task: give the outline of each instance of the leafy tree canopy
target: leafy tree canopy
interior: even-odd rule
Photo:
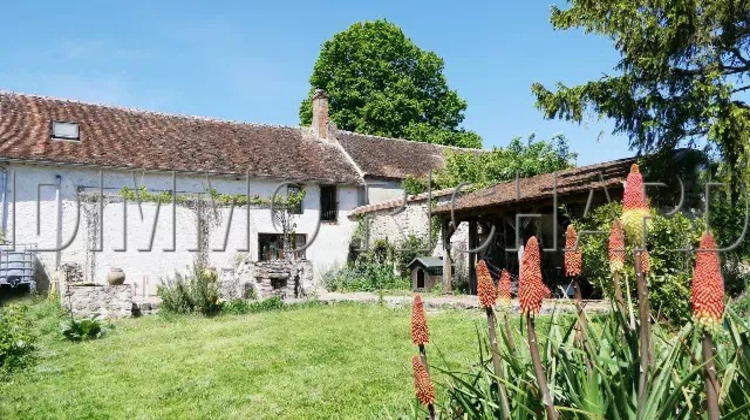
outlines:
[[[538,141],[533,134],[524,142],[519,138],[515,138],[505,147],[495,147],[490,151],[478,153],[454,152],[447,152],[445,167],[433,175],[433,188],[447,188],[454,187],[463,182],[471,183],[473,189],[489,186],[498,182],[513,180],[517,176],[522,178],[569,168],[574,166],[578,155],[570,151],[567,141],[564,136],[558,135],[549,141]],[[426,180],[407,178],[403,184],[408,193],[414,194],[426,191]]]
[[[570,0],[571,6],[565,10],[552,7],[551,21],[555,29],[583,28],[587,33],[594,33],[611,38],[621,57],[614,74],[573,87],[558,83],[554,92],[537,83],[532,86],[539,107],[547,118],[559,118],[580,122],[588,114],[615,119],[614,133],[627,133],[632,147],[642,152],[674,149],[682,142],[691,145],[707,140],[710,149],[719,152],[722,162],[719,174],[732,183],[736,199],[740,181],[748,179],[748,157],[750,153],[750,111],[747,100],[750,86],[750,3],[746,0],[664,0],[618,1]]]
[[[409,39],[398,26],[384,20],[356,23],[324,43],[310,79],[311,87],[309,95],[300,105],[300,117],[302,125],[309,125],[312,119],[311,100],[315,88],[325,89],[329,96],[329,115],[339,128],[368,134],[404,138],[417,141],[456,146],[479,148],[483,139],[477,134],[459,127],[464,118],[467,103],[448,87],[443,71],[444,64],[442,59],[432,52],[422,50]]]

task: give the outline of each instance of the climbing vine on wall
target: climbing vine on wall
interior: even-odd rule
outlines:
[[[262,207],[269,207],[272,203],[272,197],[262,197],[258,195],[249,196],[242,194],[236,194],[220,193],[214,188],[206,190],[210,200],[218,206],[224,207],[233,205],[242,207],[248,205]],[[137,189],[127,187],[123,187],[118,193],[119,196],[129,201],[154,202],[169,203],[173,202],[172,191],[166,191],[151,192],[144,185]],[[302,189],[298,192],[290,192],[285,196],[281,194],[277,195],[273,203],[274,208],[283,209],[291,209],[298,208],[302,202],[305,196],[305,190]],[[179,204],[185,204],[200,199],[198,195],[184,194],[176,197],[175,201]]]

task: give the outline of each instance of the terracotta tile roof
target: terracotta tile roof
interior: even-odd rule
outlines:
[[[242,174],[249,170],[251,176],[358,184],[362,183],[359,173],[339,146],[314,138],[303,128],[251,124],[163,114],[28,95],[0,92],[0,158],[136,169]],[[79,123],[81,142],[51,140],[50,135],[51,120]]]
[[[519,179],[518,187],[514,181],[499,183],[492,187],[472,192],[457,198],[454,206],[454,210],[471,210],[489,207],[510,207],[516,204],[549,198],[553,197],[554,185],[554,174],[550,173],[527,178]],[[561,171],[557,172],[557,190],[558,196],[562,196],[585,192],[591,189],[601,189],[605,187],[620,187],[626,178],[631,164],[636,162],[636,158],[625,158]],[[451,212],[451,203],[444,203],[434,210],[434,214],[446,214]]]
[[[445,151],[481,153],[480,149],[465,149],[412,141],[359,134],[346,131],[338,131],[337,138],[339,142],[360,168],[366,176],[403,179],[408,175],[419,177],[423,177],[427,175],[430,169],[439,169],[444,167]]]
[[[403,201],[403,197],[399,198],[373,203],[357,207],[353,209],[348,213],[348,217],[352,218],[358,216],[377,211],[392,209],[394,209],[402,206]],[[420,194],[407,196],[407,204],[428,200],[429,194],[425,192]],[[431,192],[432,198],[444,197],[452,194],[454,190],[453,188],[446,189],[434,190]]]

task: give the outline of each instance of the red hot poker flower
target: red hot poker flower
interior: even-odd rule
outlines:
[[[425,406],[435,403],[435,396],[433,384],[431,383],[430,378],[424,366],[418,356],[413,356],[412,360],[415,392],[419,403]]]
[[[420,295],[418,293],[414,298],[411,317],[411,334],[412,340],[415,345],[423,345],[429,343],[429,333],[422,300]]]
[[[580,275],[582,270],[582,252],[580,248],[574,250],[577,244],[576,244],[578,236],[573,224],[567,226],[566,235],[566,246],[564,265],[565,263],[565,275],[569,277],[576,277]]]
[[[644,219],[648,225],[651,220],[647,218],[649,215],[649,205],[645,194],[643,178],[641,173],[637,164],[633,164],[627,179],[623,196],[623,206],[622,221],[623,227],[629,238],[637,242],[642,239]]]
[[[643,250],[641,253],[641,267],[644,275],[648,275],[650,271],[651,267],[650,266],[650,255],[648,251],[649,250]]]
[[[484,260],[480,260],[476,267],[478,284],[477,285],[477,292],[480,304],[484,308],[491,308],[495,306],[496,294],[495,288],[490,273]]]
[[[625,259],[625,246],[623,233],[620,221],[619,219],[615,219],[612,224],[610,230],[608,250],[609,255],[610,269],[613,273],[621,271],[624,267]]]
[[[634,163],[631,167],[630,171],[627,177],[623,198],[623,211],[626,211],[636,209],[648,209],[648,204],[645,196],[643,178],[638,165]]]
[[[720,328],[724,307],[724,286],[721,271],[721,261],[717,251],[708,251],[717,248],[716,243],[712,235],[707,232],[702,236],[696,258],[695,268],[691,288],[691,303],[693,311],[693,317],[696,323],[710,332],[715,331]]]
[[[511,278],[510,274],[507,270],[503,269],[501,273],[500,279],[498,285],[497,292],[497,296],[501,301],[506,302],[511,301]]]
[[[544,297],[548,294],[549,290],[543,283],[541,269],[541,262],[538,241],[536,237],[532,236],[527,242],[522,259],[522,267],[519,282],[519,290],[518,292],[521,310],[524,314],[535,315],[540,312]]]

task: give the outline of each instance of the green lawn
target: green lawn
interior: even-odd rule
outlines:
[[[60,340],[49,318],[39,319],[39,328],[46,331],[38,341],[39,359],[35,365],[13,376],[9,382],[0,382],[0,418],[369,418],[409,414],[414,400],[410,358],[416,351],[409,340],[409,310],[350,304],[313,306],[286,311],[210,318],[153,316],[114,322],[114,328],[103,339],[77,344]],[[476,358],[476,325],[485,320],[476,313],[450,312],[428,314],[433,344],[427,349],[432,363],[467,368]],[[439,361],[438,348],[446,360]],[[436,382],[442,381],[434,368]]]

